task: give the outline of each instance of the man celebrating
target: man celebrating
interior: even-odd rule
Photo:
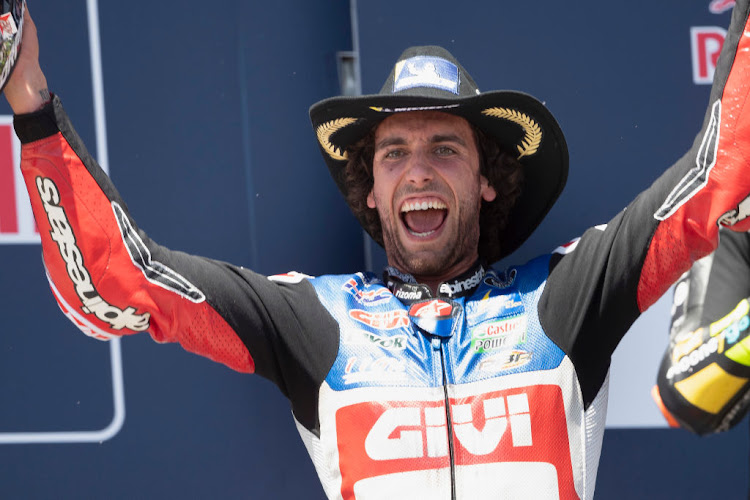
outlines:
[[[45,266],[61,310],[86,333],[102,340],[144,331],[160,342],[173,342],[243,372],[255,372],[274,382],[290,401],[297,426],[329,498],[592,498],[604,427],[610,355],[628,328],[695,260],[717,247],[718,223],[750,194],[745,155],[750,148],[750,118],[742,109],[750,88],[750,37],[741,37],[748,24],[748,1],[738,3],[719,64],[704,127],[690,152],[605,226],[590,229],[578,240],[525,264],[498,273],[487,265],[513,252],[534,231],[561,192],[567,176],[567,146],[558,125],[544,105],[522,92],[482,92],[455,58],[439,46],[415,47],[403,52],[378,95],[327,99],[310,108],[312,123],[329,170],[362,225],[386,250],[389,264],[382,281],[370,272],[314,278],[296,273],[266,277],[237,266],[169,250],[153,242],[136,225],[119,194],[77,137],[58,97],[50,95],[38,61],[35,28],[27,17],[21,55],[5,93],[16,115],[15,127],[23,146],[22,168],[42,238]],[[735,221],[731,229],[746,230],[747,221]]]

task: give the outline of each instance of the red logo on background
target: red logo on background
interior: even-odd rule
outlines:
[[[694,27],[690,28],[691,44],[693,78],[694,84],[711,84],[713,79],[717,61],[726,36],[726,30],[719,27],[707,27]]]
[[[720,14],[724,12],[733,8],[735,4],[735,0],[712,0],[709,5],[709,11],[714,14]]]
[[[453,308],[450,303],[437,299],[436,299],[426,303],[420,303],[412,305],[409,311],[409,315],[415,317],[428,317],[433,318],[448,317],[451,315]]]
[[[405,327],[408,327],[410,323],[407,313],[403,310],[394,310],[383,312],[368,312],[363,310],[355,309],[349,312],[350,317],[364,324],[380,330],[388,330]]]
[[[508,462],[539,462],[552,464],[556,470],[561,498],[575,498],[571,458],[564,403],[561,389],[554,385],[540,385],[494,392],[463,398],[449,398],[453,432],[453,446],[456,465],[463,466]],[[336,422],[343,496],[347,498],[353,495],[355,482],[368,478],[403,472],[442,469],[450,466],[447,426],[446,407],[444,400],[430,401],[400,401],[359,403],[339,409],[336,414]]]
[[[0,116],[0,243],[36,243],[40,241],[24,185],[20,170],[18,154],[19,146],[12,127],[12,116]]]

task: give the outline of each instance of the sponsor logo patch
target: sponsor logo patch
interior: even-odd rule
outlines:
[[[10,40],[18,31],[18,29],[12,14],[11,12],[0,15],[0,33],[2,37],[2,40]]]
[[[527,315],[521,315],[495,321],[483,323],[473,328],[471,332],[472,337],[471,344],[472,351],[475,353],[482,353],[500,350],[509,348],[525,342],[526,338]]]
[[[353,496],[356,483],[364,479],[414,471],[426,471],[449,468],[450,450],[448,445],[447,414],[450,413],[453,436],[453,458],[457,466],[511,462],[523,463],[536,462],[550,464],[550,471],[559,487],[560,498],[577,498],[574,486],[565,405],[561,389],[553,385],[538,385],[446,400],[362,402],[340,408],[335,415],[337,436],[347,436],[338,442],[339,462],[341,466],[341,495],[346,498]]]
[[[416,301],[430,296],[430,292],[422,285],[415,285],[402,283],[395,287],[394,294],[400,301],[411,302]]]
[[[704,329],[701,328],[694,331],[678,342],[676,342],[672,350],[672,363],[675,364],[682,358],[702,345],[703,341]]]
[[[667,372],[667,378],[671,379],[675,376],[690,371],[701,363],[714,353],[723,353],[727,345],[732,345],[738,342],[742,333],[747,331],[750,326],[750,303],[747,299],[743,299],[732,312],[723,318],[711,324],[708,329],[700,328],[690,334],[683,340],[675,344],[672,350],[672,363]]]
[[[402,334],[389,336],[385,336],[374,333],[361,330],[350,330],[348,329],[343,331],[342,340],[343,343],[349,345],[375,345],[381,348],[392,351],[400,351],[406,348],[407,336]]]
[[[439,293],[450,297],[454,297],[464,292],[466,292],[474,288],[480,284],[485,274],[484,268],[480,266],[472,276],[464,280],[457,280],[450,282],[441,283],[439,289]]]
[[[458,103],[453,105],[422,106],[389,108],[383,107],[372,106],[369,108],[377,112],[392,113],[408,112],[417,111],[442,110],[446,109],[450,109],[459,107]]]
[[[486,358],[481,361],[479,365],[479,371],[488,372],[494,373],[515,368],[517,368],[526,364],[531,360],[532,354],[526,351],[514,349],[515,350],[504,351]]]
[[[362,290],[358,282],[355,278],[351,278],[346,281],[342,287],[342,289],[351,295],[359,303],[367,306],[371,306],[387,302],[392,296],[391,292],[385,288],[379,287],[374,290]]]
[[[370,312],[358,309],[349,310],[350,317],[359,322],[379,330],[388,330],[406,327],[410,325],[409,317],[406,311],[402,310],[394,310],[383,312]]]
[[[444,59],[431,56],[416,56],[397,63],[394,70],[394,78],[393,91],[397,92],[416,87],[427,87],[440,89],[458,95],[459,81],[459,71],[456,65]]]
[[[412,305],[409,310],[409,316],[420,318],[445,318],[451,316],[453,309],[452,305],[450,303],[437,299],[424,303],[420,303]]]
[[[461,313],[461,309],[459,305],[451,303],[450,299],[443,300],[439,299],[433,299],[412,304],[409,310],[409,316],[413,325],[414,325],[422,331],[430,334],[445,338],[452,336],[458,323],[454,319],[459,317]]]
[[[51,289],[59,307],[68,319],[86,335],[101,341],[108,341],[119,337],[118,335],[114,335],[107,332],[102,329],[97,327],[87,320],[79,313],[74,308],[70,307],[58,290],[47,273],[47,277]]]
[[[750,195],[740,202],[736,209],[731,210],[722,215],[717,222],[724,227],[733,226],[739,222],[743,221],[750,216]]]
[[[729,346],[737,342],[739,339],[741,332],[745,331],[750,325],[750,318],[746,315],[739,319],[737,322],[733,323],[723,331],[725,341]]]
[[[60,204],[61,199],[58,188],[50,178],[36,177],[36,185],[50,225],[49,233],[52,240],[56,242],[61,256],[66,265],[67,273],[73,283],[75,291],[82,303],[82,311],[87,314],[91,314],[107,324],[114,330],[121,330],[125,328],[135,331],[145,331],[149,326],[150,313],[135,314],[136,309],[132,307],[121,309],[106,302],[99,294],[93,285],[88,269],[84,265],[83,256],[78,246],[71,226],[64,209]]]
[[[746,299],[742,299],[732,311],[723,318],[716,321],[710,325],[710,334],[713,336],[725,329],[728,325],[737,321],[742,317],[746,315],[750,312],[750,302]]]
[[[350,357],[347,361],[343,377],[345,384],[350,384],[366,382],[376,382],[385,383],[402,381],[406,379],[406,360],[392,356],[370,357],[366,356],[364,357]]]
[[[687,372],[703,361],[712,354],[717,352],[719,345],[719,337],[710,337],[707,342],[701,344],[687,355],[683,356],[678,363],[674,364],[668,368],[666,375],[667,379],[671,379],[675,376]]]
[[[17,33],[16,38],[17,44],[16,42],[8,55],[0,74],[0,81],[6,81],[15,64],[21,44],[20,41],[22,38],[23,24],[18,28],[15,23],[10,13],[9,12],[10,22],[4,22],[0,21],[2,25],[3,33],[2,32],[3,43],[11,43],[7,41],[12,37],[14,33]]]

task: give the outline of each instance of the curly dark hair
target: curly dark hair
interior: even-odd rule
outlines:
[[[521,194],[523,179],[522,165],[516,157],[507,151],[495,140],[487,135],[479,128],[471,124],[480,158],[480,171],[497,193],[495,200],[491,202],[482,201],[482,207],[480,213],[480,236],[478,253],[481,258],[489,262],[496,260],[500,254],[500,235],[507,225],[510,212]],[[346,200],[355,215],[375,241],[383,247],[382,228],[377,210],[367,206],[367,196],[372,190],[374,181],[373,172],[375,126],[367,135],[347,149],[348,159],[344,174],[344,181],[347,192]]]

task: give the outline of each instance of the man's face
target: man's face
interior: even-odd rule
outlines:
[[[467,121],[457,116],[435,111],[419,111],[395,114],[382,122],[375,131],[373,168],[374,186],[367,198],[368,207],[377,209],[382,223],[384,243],[389,263],[399,269],[421,277],[447,278],[468,269],[478,257],[479,215],[482,200],[493,201],[496,194],[485,177],[480,175],[479,156],[473,131]]]

